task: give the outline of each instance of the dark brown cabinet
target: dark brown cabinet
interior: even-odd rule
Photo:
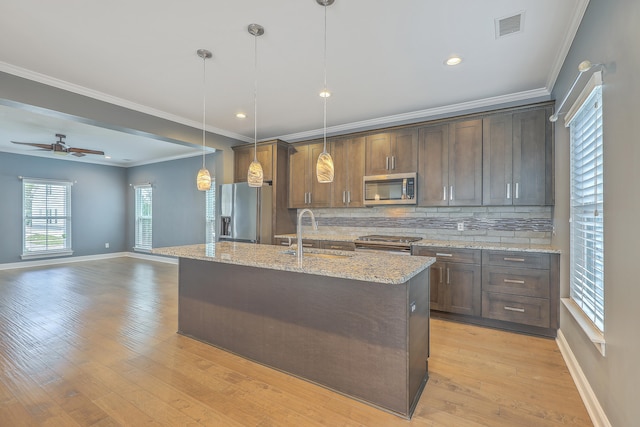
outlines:
[[[254,159],[254,144],[249,145],[239,146],[232,148],[234,152],[234,182],[246,182],[248,170],[251,163]],[[260,163],[263,170],[264,177],[264,181],[269,182],[273,182],[273,144],[268,143],[258,145],[255,151],[257,159]]]
[[[552,108],[549,106],[530,110],[487,116],[483,121],[483,205],[550,205],[554,204],[553,159],[553,144],[552,125],[547,119],[552,113]]]
[[[482,314],[484,318],[492,319],[540,328],[554,334],[558,326],[558,254],[498,251],[484,250],[482,257]]]
[[[355,243],[347,241],[319,240],[309,239],[303,239],[303,247],[308,248],[315,248],[332,250],[351,251],[355,251]],[[286,238],[279,238],[275,239],[274,244],[275,245],[288,247],[291,244],[296,244],[296,240],[293,236],[290,241]]]
[[[365,157],[366,161],[365,175],[383,175],[395,173],[411,173],[417,171],[418,136],[416,129],[410,128],[406,129],[402,129],[366,136],[366,153]]]
[[[346,139],[338,139],[331,142],[331,153],[334,163],[334,181],[332,184],[332,196],[331,205],[334,207],[361,207],[364,205],[363,194],[363,178],[365,171],[365,137],[357,137]]]
[[[451,313],[473,316],[479,316],[481,312],[481,250],[422,247],[413,246],[413,255],[435,257],[436,261],[430,268],[430,309]]]
[[[316,165],[318,157],[325,147],[322,142],[309,144],[290,146],[289,161],[289,207],[294,208],[317,207],[329,207],[331,200],[331,184],[327,183],[319,183],[316,177]]]
[[[419,135],[418,202],[422,206],[472,206],[481,205],[482,201],[482,120],[476,119],[420,128]]]

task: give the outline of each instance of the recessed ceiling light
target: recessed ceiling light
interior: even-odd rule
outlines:
[[[107,155],[103,156],[106,158],[104,159],[111,159],[111,156]]]
[[[320,97],[327,98],[331,96],[331,92],[329,90],[325,89],[326,90],[322,90],[319,94]]]
[[[236,112],[236,118],[242,119],[246,118],[246,114],[242,112],[238,112],[237,114]]]
[[[452,56],[445,61],[445,64],[449,66],[454,66],[459,64],[463,61],[462,60],[460,57],[456,56]]]

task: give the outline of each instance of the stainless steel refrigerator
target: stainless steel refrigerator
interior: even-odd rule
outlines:
[[[220,212],[220,227],[219,240],[271,244],[272,236],[272,186],[264,185],[260,188],[249,187],[247,183],[236,183],[234,184],[221,184],[219,190]]]

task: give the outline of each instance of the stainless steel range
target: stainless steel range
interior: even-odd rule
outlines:
[[[410,246],[412,242],[422,240],[418,237],[400,236],[376,235],[367,235],[356,238],[355,243],[356,251],[382,251],[392,253],[410,255],[411,248]]]

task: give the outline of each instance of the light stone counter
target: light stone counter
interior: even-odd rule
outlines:
[[[390,284],[404,284],[435,262],[435,258],[371,253],[310,249],[305,249],[302,263],[300,266],[295,255],[289,254],[280,246],[255,244],[235,242],[219,242],[215,244],[205,244],[159,248],[153,249],[152,253],[161,255],[262,268],[371,282]],[[325,254],[342,255],[345,257],[325,258],[316,256],[312,254]]]
[[[474,242],[451,240],[434,240],[424,239],[411,244],[416,246],[431,247],[443,247],[465,249],[476,249],[495,250],[512,251],[529,252],[550,253],[561,254],[560,250],[549,245],[516,244],[512,243],[506,243]],[[318,240],[327,241],[325,240],[352,242],[356,240],[358,236],[343,234],[323,234],[303,233],[303,239]],[[281,238],[285,239],[291,237],[294,244],[297,235],[293,234],[284,234],[282,235],[276,235],[275,238]]]

